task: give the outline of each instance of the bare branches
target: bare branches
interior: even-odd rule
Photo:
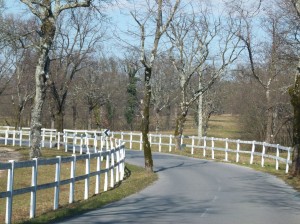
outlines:
[[[54,10],[52,10],[52,1],[48,0],[49,1],[26,0],[20,0],[20,1],[28,6],[32,13],[42,20],[46,18],[49,14],[51,12],[56,19],[59,16],[62,11],[75,8],[83,7],[87,7],[91,6],[91,4],[92,0],[85,0],[67,1],[67,3],[63,4],[61,4],[62,0],[55,0],[55,5],[53,6]]]
[[[130,13],[133,18],[138,25],[140,30],[140,60],[142,64],[146,67],[150,68],[152,67],[158,51],[158,46],[162,36],[166,31],[170,24],[177,10],[181,0],[176,0],[173,6],[169,6],[170,13],[168,14],[165,22],[163,21],[164,5],[163,0],[157,0],[154,6],[148,5],[150,11],[146,12],[144,17],[143,15],[143,19],[138,18],[137,11],[131,11]],[[147,60],[146,53],[145,45],[146,37],[146,29],[145,31],[146,24],[152,18],[154,13],[155,13],[154,33],[152,34],[154,37],[150,55]],[[156,6],[156,8],[152,7]]]
[[[28,6],[32,13],[38,17],[39,19],[41,15],[41,12],[33,5],[36,4],[35,1],[27,0],[20,0],[20,1]]]
[[[59,0],[56,0],[56,6],[57,4],[56,8],[55,13],[57,17],[62,11],[69,9],[77,8],[82,7],[89,7],[91,4],[92,0],[86,0],[71,2],[67,3],[63,5],[61,5]]]
[[[295,8],[299,18],[300,16],[300,1],[298,0],[291,0],[292,3],[294,7]]]

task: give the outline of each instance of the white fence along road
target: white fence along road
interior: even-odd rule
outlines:
[[[96,176],[94,191],[95,195],[100,193],[100,175],[104,173],[103,191],[107,191],[109,186],[114,187],[119,181],[123,181],[125,164],[125,143],[118,139],[87,135],[86,132],[85,143],[85,147],[80,136],[80,144],[77,145],[78,135],[72,135],[64,134],[64,142],[65,150],[71,149],[74,154],[69,157],[63,157],[59,156],[51,159],[35,159],[28,161],[8,161],[8,163],[0,163],[0,170],[7,171],[7,190],[0,192],[0,198],[6,198],[5,223],[9,224],[12,220],[13,209],[12,205],[14,196],[30,193],[30,201],[29,218],[35,217],[36,209],[37,192],[45,189],[54,188],[54,194],[53,209],[55,210],[59,207],[60,199],[60,188],[64,185],[69,185],[69,203],[73,203],[74,199],[75,185],[80,181],[84,180],[84,199],[88,198],[89,194],[92,190],[90,184],[90,178]],[[0,137],[5,145],[28,145],[30,141],[29,136],[29,130],[21,130],[19,131],[6,129],[5,131],[0,132]],[[32,168],[31,182],[31,186],[15,189],[14,184],[14,175],[17,169],[22,168]],[[47,165],[55,166],[55,181],[43,184],[39,184],[38,174],[38,170]],[[59,139],[60,135],[56,135],[56,131],[48,129],[43,129],[43,137],[42,146],[45,146],[47,140],[52,147],[52,140]],[[69,164],[70,178],[61,180],[61,168],[65,164]],[[85,174],[81,175],[76,175],[76,168],[78,163],[85,160]],[[91,160],[96,160],[95,171],[91,171]],[[101,168],[101,162],[105,157],[105,169]],[[75,155],[76,151],[81,155]],[[73,145],[69,147],[69,142]],[[60,143],[56,143],[59,147]],[[29,137],[26,139],[25,136]],[[110,175],[110,184],[109,182]]]

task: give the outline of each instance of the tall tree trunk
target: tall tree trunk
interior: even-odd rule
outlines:
[[[186,111],[182,112],[177,118],[176,121],[176,125],[174,134],[175,140],[175,149],[177,150],[181,150],[181,140],[183,133],[184,125],[186,120],[187,112],[188,111]]]
[[[299,62],[298,69],[298,73],[296,76],[295,85],[289,89],[289,93],[291,98],[291,103],[294,109],[293,131],[293,149],[292,166],[290,172],[292,176],[295,176],[300,177],[300,60]]]
[[[143,142],[144,155],[145,163],[145,169],[150,172],[153,172],[153,161],[152,157],[151,146],[148,138],[150,119],[150,110],[151,90],[151,86],[150,81],[152,69],[148,67],[145,70],[145,77],[144,92],[145,90],[144,97],[143,106],[142,117],[142,121],[141,125]]]
[[[58,110],[55,117],[56,117],[56,127],[57,131],[61,132],[62,134],[64,127],[64,109],[62,108],[59,110]]]
[[[171,121],[170,123],[171,119],[171,105],[169,105],[171,104],[167,105],[166,110],[166,115],[165,126],[165,130],[169,130],[170,129],[170,125]]]
[[[23,108],[20,108],[20,105],[17,112],[17,115],[16,128],[21,129],[21,125],[22,127],[21,122],[21,121],[23,110]]]
[[[47,85],[46,84],[48,76],[50,63],[49,54],[53,41],[55,34],[56,27],[55,24],[55,20],[52,13],[49,11],[47,11],[41,25],[40,38],[38,57],[38,62],[36,67],[35,76],[35,82],[36,84],[34,102],[31,117],[31,133],[30,131],[31,139],[31,147],[30,158],[36,158],[41,156],[41,139],[42,117],[42,110],[46,95],[46,89]]]
[[[93,108],[89,107],[88,112],[88,124],[87,129],[90,130],[92,129],[92,118],[93,114],[92,111],[93,113]]]
[[[156,134],[158,134],[160,130],[160,113],[159,115],[160,111],[159,110],[155,110],[155,121],[156,119],[155,124],[155,128]]]
[[[267,87],[266,91],[266,95],[267,113],[267,120],[266,129],[265,142],[269,143],[273,143],[273,106],[272,108],[271,103],[270,92],[269,87]]]
[[[203,137],[203,133],[202,129],[203,125],[203,94],[200,94],[200,95],[198,99],[198,137],[200,142],[200,138]],[[202,81],[200,73],[199,76],[199,81],[198,88],[201,89],[202,89]]]
[[[36,68],[35,77],[35,81],[36,83],[34,103],[32,108],[31,119],[31,133],[30,131],[31,139],[31,146],[30,157],[33,158],[37,158],[41,156],[41,142],[42,136],[41,138],[42,118],[42,113],[43,105],[45,100],[46,92],[46,73],[48,73],[48,68],[47,68],[50,62],[48,55],[50,47],[49,45],[52,45],[46,42],[45,44],[49,46],[49,48],[47,49],[41,49],[38,64]]]
[[[72,125],[74,130],[76,130],[77,118],[77,108],[76,103],[73,102],[72,109]]]

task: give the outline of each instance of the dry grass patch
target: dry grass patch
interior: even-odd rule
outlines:
[[[37,191],[37,196],[36,215],[38,218],[28,221],[30,204],[30,193],[14,196],[13,201],[13,223],[21,223],[27,220],[27,223],[46,223],[66,216],[75,215],[97,208],[107,203],[121,199],[144,188],[158,178],[155,174],[148,174],[144,169],[132,166],[127,164],[127,179],[114,188],[110,188],[108,192],[95,195],[96,176],[90,178],[90,184],[89,195],[92,199],[84,200],[84,180],[75,183],[75,204],[69,204],[69,184],[60,187],[60,198],[59,205],[60,209],[53,211],[54,201],[54,188]],[[20,168],[15,170],[14,189],[18,189],[31,186],[31,168]],[[55,179],[55,165],[46,165],[44,166],[39,166],[38,173],[38,185],[53,182]],[[43,149],[42,154],[44,158],[50,158],[58,156],[70,156],[70,153],[66,153],[62,150],[50,149]],[[61,169],[61,180],[70,178],[70,163],[63,163]],[[76,170],[76,176],[85,175],[85,160],[80,161],[77,161]],[[0,223],[4,223],[5,217],[5,199],[1,198],[0,201]],[[6,191],[7,179],[7,170],[0,178],[0,192]],[[22,160],[28,159],[29,155],[29,149],[15,147],[16,151],[23,155]],[[96,159],[91,159],[91,172],[96,171]],[[104,174],[102,174],[100,182],[100,192],[103,192],[104,180]],[[102,168],[106,168],[104,160],[101,164]]]

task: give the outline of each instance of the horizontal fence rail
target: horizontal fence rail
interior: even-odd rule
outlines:
[[[215,152],[224,152],[224,161],[229,161],[229,154],[231,154],[231,160],[233,160],[239,164],[241,155],[247,155],[248,157],[249,164],[253,164],[255,159],[259,158],[259,162],[263,168],[265,164],[265,158],[274,161],[276,170],[278,170],[280,163],[285,164],[285,172],[288,173],[291,162],[292,147],[285,147],[278,144],[272,144],[256,141],[251,141],[237,140],[225,138],[203,137],[200,138],[195,136],[182,136],[180,140],[181,148],[186,151],[190,151],[191,154],[200,153],[202,157],[206,158],[210,153],[211,159],[215,159]],[[171,152],[175,150],[175,139],[174,135],[158,134],[149,134],[150,145],[160,152]],[[126,147],[130,149],[137,149],[142,150],[142,145],[143,141],[141,133],[133,132],[111,132],[111,135],[119,138],[126,143]]]
[[[11,223],[12,219],[13,209],[12,205],[14,196],[30,193],[30,206],[29,217],[32,218],[36,216],[36,208],[37,192],[41,190],[52,188],[54,189],[53,209],[58,210],[60,198],[60,188],[64,185],[69,185],[69,203],[73,203],[75,200],[74,198],[75,186],[78,181],[84,181],[84,199],[88,199],[91,189],[90,182],[90,178],[95,176],[96,178],[94,191],[95,195],[100,193],[100,175],[104,173],[103,191],[107,191],[109,187],[113,187],[124,178],[125,160],[125,143],[120,139],[103,137],[100,132],[93,132],[78,130],[65,130],[62,134],[53,129],[42,129],[42,147],[48,144],[51,148],[55,144],[58,150],[60,145],[64,145],[65,151],[72,151],[73,155],[69,157],[65,157],[57,156],[56,158],[46,159],[40,158],[27,161],[17,161],[11,160],[6,163],[0,163],[0,171],[7,171],[7,190],[0,192],[0,198],[6,198],[5,223]],[[29,130],[13,130],[8,127],[0,127],[0,139],[7,145],[28,145],[30,141]],[[22,168],[27,168],[32,169],[31,182],[31,186],[17,189],[14,188],[14,175],[16,170]],[[44,184],[39,184],[38,175],[38,170],[47,165],[55,166],[55,181]],[[76,175],[76,170],[77,164],[81,161],[85,161],[85,175]],[[61,172],[62,166],[69,165],[70,178],[61,180]],[[96,170],[91,172],[91,160],[96,160]],[[105,168],[101,168],[101,161],[105,161]]]

